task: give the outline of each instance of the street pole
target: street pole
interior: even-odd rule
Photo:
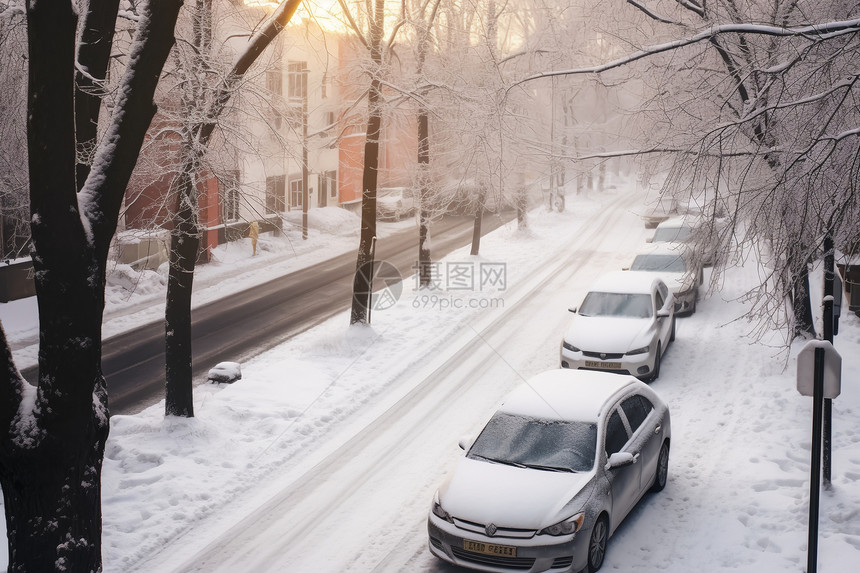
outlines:
[[[303,240],[308,240],[308,204],[309,200],[308,179],[308,92],[307,88],[308,70],[306,67],[302,72],[302,176],[302,236]]]
[[[834,313],[833,309],[834,279],[834,245],[832,237],[828,231],[824,239],[824,272],[823,339],[832,343],[833,337]],[[823,402],[823,424],[822,428],[823,450],[823,472],[824,486],[829,488],[831,483],[831,446],[832,424],[832,400],[826,397]]]
[[[812,454],[810,477],[810,490],[807,573],[816,573],[817,569],[819,505],[821,473],[822,441],[821,437],[822,429],[822,403],[824,391],[824,349],[816,348],[814,352],[814,380],[813,403]]]

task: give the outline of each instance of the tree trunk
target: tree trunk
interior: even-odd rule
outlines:
[[[362,210],[360,240],[357,256],[353,287],[353,296],[350,319],[350,324],[369,324],[369,304],[372,288],[371,281],[373,273],[373,247],[376,236],[377,181],[379,152],[379,142],[381,131],[382,111],[380,106],[381,90],[382,39],[384,20],[384,0],[376,0],[375,13],[371,20],[371,37],[370,48],[374,69],[368,97],[369,114],[364,153],[364,165],[362,185]]]
[[[482,231],[482,222],[484,209],[484,205],[486,194],[486,190],[483,184],[480,185],[477,199],[473,227],[473,231],[470,255],[474,256],[479,254]]]
[[[196,189],[197,175],[208,145],[221,116],[241,79],[264,50],[288,23],[298,7],[300,0],[286,0],[280,4],[254,37],[244,53],[239,57],[230,72],[215,89],[211,107],[201,114],[206,118],[205,122],[187,127],[177,186],[170,191],[177,193],[180,206],[175,217],[171,241],[170,262],[165,312],[166,335],[165,340],[166,365],[165,414],[193,418],[193,350],[191,340],[191,304],[193,280],[202,234],[197,206]],[[198,73],[191,73],[194,83],[204,76],[208,65],[204,58],[210,53],[211,40],[211,0],[197,0],[194,18],[194,45],[200,57],[194,64]],[[195,99],[193,92],[184,103],[186,109],[195,111],[202,102]],[[197,113],[189,112],[189,116],[200,117]],[[199,86],[201,93],[206,86]],[[305,179],[304,188],[306,194],[307,184]]]
[[[39,573],[51,571],[101,572],[101,467],[109,426],[106,386],[101,370],[101,327],[104,304],[104,278],[108,251],[116,226],[124,192],[155,110],[152,95],[173,41],[173,31],[180,2],[160,2],[158,18],[154,18],[147,4],[141,8],[135,47],[104,145],[97,150],[98,173],[81,184],[77,180],[75,125],[76,13],[69,2],[31,2],[26,5],[29,42],[28,113],[27,127],[32,239],[40,334],[38,387],[24,381],[14,365],[5,336],[0,333],[0,428],[0,484],[3,490],[9,552],[8,571]],[[89,9],[97,11],[109,8],[106,3],[93,3]],[[91,62],[77,59],[83,69]]]
[[[419,228],[418,263],[419,279],[419,287],[426,287],[432,284],[431,259],[429,240],[429,218],[427,214],[428,194],[428,175],[430,158],[429,141],[429,120],[427,110],[424,105],[419,104],[418,123],[418,145],[419,197],[418,222]]]
[[[166,362],[165,415],[193,417],[193,391],[191,325],[191,302],[194,272],[200,244],[200,230],[192,171],[183,174],[180,178],[179,193],[180,207],[175,218],[175,226],[171,234],[171,248],[165,311],[165,356]]]
[[[361,229],[353,287],[353,295],[350,324],[369,324],[369,307],[372,288],[373,260],[373,246],[376,235],[378,156],[381,121],[381,111],[378,104],[381,86],[379,79],[373,79],[369,96],[370,113],[365,144],[364,159]]]

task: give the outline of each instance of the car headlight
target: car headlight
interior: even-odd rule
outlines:
[[[565,341],[563,341],[562,345],[564,349],[566,349],[575,352],[580,352],[581,350],[580,349]]]
[[[628,351],[627,354],[630,355],[644,354],[649,352],[650,350],[650,345],[648,345]]]
[[[439,500],[438,491],[434,497],[432,508],[432,513],[441,519],[453,524],[453,519],[442,507]]]
[[[584,520],[584,513],[579,513],[559,523],[547,527],[538,531],[538,535],[544,534],[554,536],[570,535],[577,532],[581,527]]]

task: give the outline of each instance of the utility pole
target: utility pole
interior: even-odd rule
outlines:
[[[302,85],[301,91],[302,103],[302,236],[303,240],[308,240],[308,206],[309,200],[308,179],[308,82],[308,68],[304,67],[301,71]]]
[[[833,343],[834,333],[834,311],[833,307],[834,295],[834,245],[832,237],[828,231],[824,239],[824,280],[823,313],[823,340]],[[829,489],[831,482],[831,448],[832,426],[832,399],[824,398],[823,405],[822,436],[823,442],[823,472],[824,486]]]

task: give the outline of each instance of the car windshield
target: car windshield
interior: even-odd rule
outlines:
[[[595,423],[570,421],[548,420],[499,412],[492,417],[468,452],[467,458],[548,471],[576,472],[587,471],[594,466],[597,430]]]
[[[684,259],[680,254],[671,253],[667,254],[645,254],[636,256],[630,270],[639,271],[671,272],[678,273],[682,273],[686,272],[686,264]]]
[[[648,318],[652,316],[651,295],[645,294],[590,292],[585,298],[577,314],[584,316],[604,316],[617,317]]]
[[[665,242],[687,242],[692,236],[693,231],[691,227],[682,226],[680,227],[673,227],[657,228],[653,237],[652,242],[656,243]]]

